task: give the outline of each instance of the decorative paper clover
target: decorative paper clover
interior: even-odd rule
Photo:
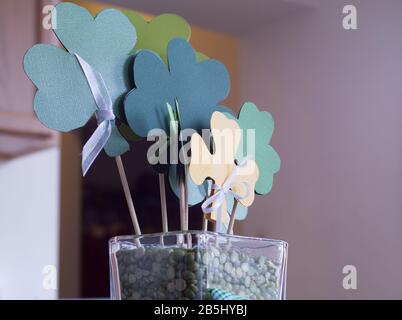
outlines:
[[[175,14],[163,14],[155,17],[149,21],[145,20],[143,16],[139,13],[131,10],[122,10],[126,15],[134,26],[137,32],[138,39],[135,47],[133,51],[136,52],[143,49],[152,51],[159,55],[163,61],[167,64],[167,49],[169,41],[175,38],[182,38],[189,42],[191,34],[191,27],[185,19]],[[197,61],[201,62],[209,57],[201,53],[197,52]]]
[[[254,199],[254,187],[259,175],[259,171],[257,165],[254,160],[248,160],[241,166],[236,167],[235,158],[240,141],[240,128],[236,121],[228,118],[223,113],[217,112],[213,112],[211,119],[211,129],[214,145],[214,152],[212,155],[200,135],[196,133],[193,134],[191,140],[191,160],[189,168],[189,173],[193,181],[198,185],[202,184],[208,178],[212,179],[214,183],[222,187],[228,178],[232,175],[234,170],[237,169],[237,175],[235,175],[230,190],[242,197],[238,202],[247,207],[253,203]],[[220,212],[225,213],[227,210],[226,198],[222,203]],[[216,221],[218,210],[214,210],[208,218]],[[222,214],[222,220],[225,224],[228,219],[227,214]]]
[[[230,109],[217,105],[228,96],[230,85],[229,76],[227,70],[220,62],[213,60],[208,60],[198,63],[196,57],[195,51],[186,40],[178,38],[170,41],[167,51],[168,61],[167,67],[159,56],[152,52],[144,50],[138,53],[134,62],[134,79],[136,87],[127,96],[125,100],[125,109],[127,122],[135,133],[145,138],[150,130],[158,128],[163,129],[168,135],[170,117],[166,105],[176,106],[176,100],[180,109],[180,129],[192,128],[199,131],[204,128],[209,128],[209,122],[212,112],[216,110],[231,112]],[[157,171],[164,172],[171,168],[172,174],[176,177],[174,166],[154,166]],[[193,199],[193,188],[189,182],[189,200]],[[177,183],[171,183],[173,191],[178,194]]]
[[[256,193],[263,195],[269,193],[272,187],[274,174],[280,170],[280,158],[277,152],[269,145],[274,129],[274,121],[272,115],[265,111],[260,111],[256,105],[250,102],[246,102],[241,109],[237,121],[242,130],[243,138],[243,149],[240,148],[236,158],[238,162],[241,162],[247,154],[247,147],[249,143],[254,143],[254,141],[248,141],[250,137],[246,134],[248,129],[255,129],[255,160],[259,169],[259,178],[256,184],[255,189]],[[228,114],[228,117],[234,119],[233,115]]]
[[[119,11],[112,9],[108,9],[101,12],[94,18],[85,8],[69,3],[61,3],[56,6],[57,14],[57,27],[54,31],[66,50],[48,44],[38,44],[29,49],[24,58],[24,69],[28,76],[38,89],[34,102],[34,109],[37,116],[44,125],[52,129],[65,132],[84,126],[93,115],[97,108],[92,94],[86,79],[74,54],[77,54],[101,74],[111,97],[116,116],[121,116],[118,109],[126,92],[132,87],[129,80],[129,55],[136,42],[136,30],[125,15]],[[129,147],[113,123],[112,133],[104,149],[109,156],[116,156],[128,151]]]
[[[159,56],[151,51],[143,50],[137,54],[134,63],[134,79],[136,88],[127,94],[124,103],[126,118],[129,125],[138,136],[146,137],[151,129],[162,129],[169,133],[169,116],[166,103],[175,106],[176,98],[180,108],[181,130],[191,128],[197,131],[209,127],[209,122],[212,112],[217,110],[230,112],[228,108],[219,106],[220,102],[228,96],[230,85],[229,75],[224,65],[215,60],[208,60],[198,63],[196,59],[195,51],[187,41],[178,37],[169,42],[167,51],[168,61],[168,68]]]
[[[133,51],[134,52],[144,49],[152,51],[159,55],[164,62],[167,63],[167,48],[169,41],[175,38],[184,38],[187,42],[190,38],[191,32],[190,25],[182,17],[172,14],[163,14],[156,17],[149,21],[146,21],[142,15],[134,11],[126,10],[124,12],[137,31],[138,39]]]

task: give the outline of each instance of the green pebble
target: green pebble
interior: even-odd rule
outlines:
[[[239,254],[237,252],[233,251],[231,254],[231,258],[232,262],[237,262],[239,259]]]
[[[161,265],[157,262],[154,262],[152,265],[152,272],[156,273],[160,273],[161,269]]]
[[[179,272],[180,272],[184,271],[186,267],[184,263],[180,262],[178,262],[175,266],[176,270]]]
[[[175,280],[175,287],[177,291],[182,291],[186,289],[187,285],[186,281],[183,279],[180,278]]]
[[[215,247],[211,247],[210,253],[211,251],[212,256],[218,256],[222,253]]]
[[[193,291],[189,288],[188,287],[185,291],[184,289],[184,296],[191,300],[193,300],[195,297],[195,292]]]
[[[176,262],[180,262],[183,261],[185,255],[185,251],[181,249],[178,249],[174,251],[175,255],[174,254],[175,260]]]
[[[194,261],[187,264],[187,269],[194,272],[195,271],[197,270],[197,263]]]
[[[132,257],[133,255],[134,260],[140,259],[144,253],[142,250],[138,249],[134,250],[132,253]]]
[[[172,251],[169,255],[169,256],[168,260],[171,265],[174,265],[176,261],[175,258],[175,253],[173,252]]]
[[[232,264],[230,262],[226,262],[224,268],[224,269],[227,273],[231,273],[232,269]]]
[[[173,292],[175,291],[175,283],[173,282],[169,282],[166,287],[167,291],[172,293]]]
[[[220,258],[215,257],[213,261],[213,266],[214,268],[218,268],[220,264],[219,259]]]
[[[251,282],[251,278],[248,276],[247,276],[244,281],[245,286],[248,287],[249,287]]]
[[[188,264],[193,263],[195,261],[195,257],[194,252],[190,252],[186,254],[184,260],[185,258],[185,262]]]
[[[174,268],[172,266],[168,266],[167,270],[166,271],[166,278],[169,279],[169,280],[174,278],[174,273],[175,275]]]
[[[202,263],[206,265],[208,262],[208,255],[206,251],[202,256]]]
[[[134,275],[133,274],[129,274],[131,275],[128,275],[128,283],[131,284],[135,282],[135,280],[136,280]]]
[[[186,280],[194,280],[195,278],[195,276],[193,272],[187,270],[187,272],[186,270],[183,274],[183,278]]]
[[[137,292],[133,292],[131,295],[131,298],[134,300],[139,300],[141,298],[141,294]]]
[[[129,279],[128,274],[123,274],[121,277],[121,281],[124,282],[128,282],[128,277]]]
[[[235,273],[236,277],[241,278],[243,276],[243,272],[241,268],[237,268],[239,269],[236,269]]]

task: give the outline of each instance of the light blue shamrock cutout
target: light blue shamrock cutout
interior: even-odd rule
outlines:
[[[280,158],[278,154],[271,145],[269,145],[274,129],[274,121],[272,115],[268,112],[259,110],[255,104],[247,101],[242,107],[237,118],[231,114],[225,113],[229,118],[237,120],[239,125],[242,130],[242,138],[243,144],[241,149],[240,147],[236,158],[239,163],[242,162],[245,157],[249,156],[247,153],[249,144],[254,143],[255,159],[259,169],[259,178],[256,184],[255,189],[256,193],[263,195],[264,194],[268,194],[272,188],[274,174],[280,170]],[[248,141],[253,135],[249,137],[247,133],[248,129],[255,129],[255,141]]]
[[[47,44],[38,44],[29,49],[24,58],[24,70],[28,76],[38,89],[34,101],[34,109],[38,118],[46,127],[63,132],[74,130],[85,125],[97,109],[95,102],[84,74],[74,54],[78,54],[82,58],[95,70],[101,74],[113,103],[114,112],[118,118],[122,115],[118,111],[124,96],[132,86],[130,84],[129,71],[130,53],[136,42],[136,33],[135,29],[126,16],[118,10],[108,9],[101,12],[94,18],[86,9],[71,3],[60,3],[55,8],[57,12],[57,27],[54,32],[66,50]],[[129,145],[120,134],[113,121],[111,135],[105,147],[106,153],[110,156],[117,156],[129,150]]]
[[[215,60],[205,60],[200,63],[197,62],[195,51],[185,39],[175,38],[169,42],[167,50],[168,62],[168,68],[157,54],[146,50],[139,51],[134,60],[134,80],[136,88],[127,94],[124,103],[126,118],[129,125],[136,134],[142,137],[146,137],[151,129],[162,129],[169,134],[169,117],[166,103],[174,106],[176,99],[180,108],[181,130],[190,128],[198,131],[208,128],[211,115],[214,111],[230,112],[231,110],[218,104],[229,95],[230,83],[228,72],[223,64]]]

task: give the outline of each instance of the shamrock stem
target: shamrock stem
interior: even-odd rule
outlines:
[[[188,201],[187,179],[186,156],[184,150],[182,135],[181,131],[182,127],[180,111],[179,106],[177,99],[175,99],[175,105],[176,117],[178,121],[179,128],[178,129],[179,135],[180,151],[182,154],[182,158],[184,162],[182,170],[179,170],[179,177],[180,199],[180,204],[181,226],[182,230],[188,231],[189,222]],[[170,115],[171,113],[171,105],[167,104]],[[191,247],[190,236],[189,235],[188,244]],[[172,115],[169,116],[172,118]]]
[[[236,211],[238,204],[238,200],[236,199],[234,199],[234,201],[231,214],[230,217],[228,229],[227,233],[231,235],[233,234],[233,230],[235,219]]]
[[[207,213],[209,214],[204,214],[204,219],[206,220],[206,224],[205,222],[204,227],[208,227],[208,223],[210,219],[211,221],[211,213]],[[216,232],[218,232],[218,227],[216,221],[217,220],[212,220],[213,222],[213,230]],[[214,194],[216,190],[210,187],[209,188],[209,193],[208,191],[209,197],[212,197]],[[216,183],[214,179],[211,179],[211,186]],[[212,203],[211,206],[213,205]],[[207,231],[206,229],[205,231]]]
[[[189,229],[189,214],[188,197],[187,178],[187,168],[185,164],[184,169],[184,189],[185,195],[184,193],[185,216],[185,230],[188,231]]]
[[[180,227],[181,231],[186,230],[186,220],[185,216],[186,212],[186,204],[185,197],[186,199],[185,192],[186,194],[185,188],[186,190],[185,183],[184,174],[181,172],[179,172],[178,181],[180,193]]]
[[[163,173],[159,173],[159,177],[160,197],[161,204],[162,224],[162,228],[164,233],[168,232],[168,225],[167,208],[166,199],[165,182],[165,178]]]
[[[116,158],[115,159],[117,164],[119,174],[123,187],[123,188],[127,203],[134,229],[136,235],[141,235],[141,231],[139,225],[136,213],[131,195],[127,179],[122,161],[121,156],[114,157]],[[136,239],[136,242],[139,247],[140,243],[138,239]]]
[[[208,231],[208,219],[205,218],[205,215],[203,218],[203,230],[204,232]]]

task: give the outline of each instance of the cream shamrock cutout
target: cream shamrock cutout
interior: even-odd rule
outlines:
[[[227,212],[227,206],[225,196],[228,192],[236,197],[241,204],[248,207],[254,202],[254,188],[259,176],[259,172],[257,164],[251,159],[247,159],[240,164],[236,164],[235,160],[241,137],[241,130],[238,124],[235,120],[228,119],[223,113],[217,111],[212,114],[211,121],[211,132],[213,143],[213,153],[210,152],[203,139],[197,132],[193,134],[191,140],[191,159],[189,169],[189,173],[193,181],[198,185],[202,184],[207,178],[212,179],[215,186],[215,193],[209,198],[214,200],[211,203],[211,212],[206,213],[205,218],[216,221],[228,222],[228,214],[221,214]],[[221,196],[215,196],[218,192]]]

